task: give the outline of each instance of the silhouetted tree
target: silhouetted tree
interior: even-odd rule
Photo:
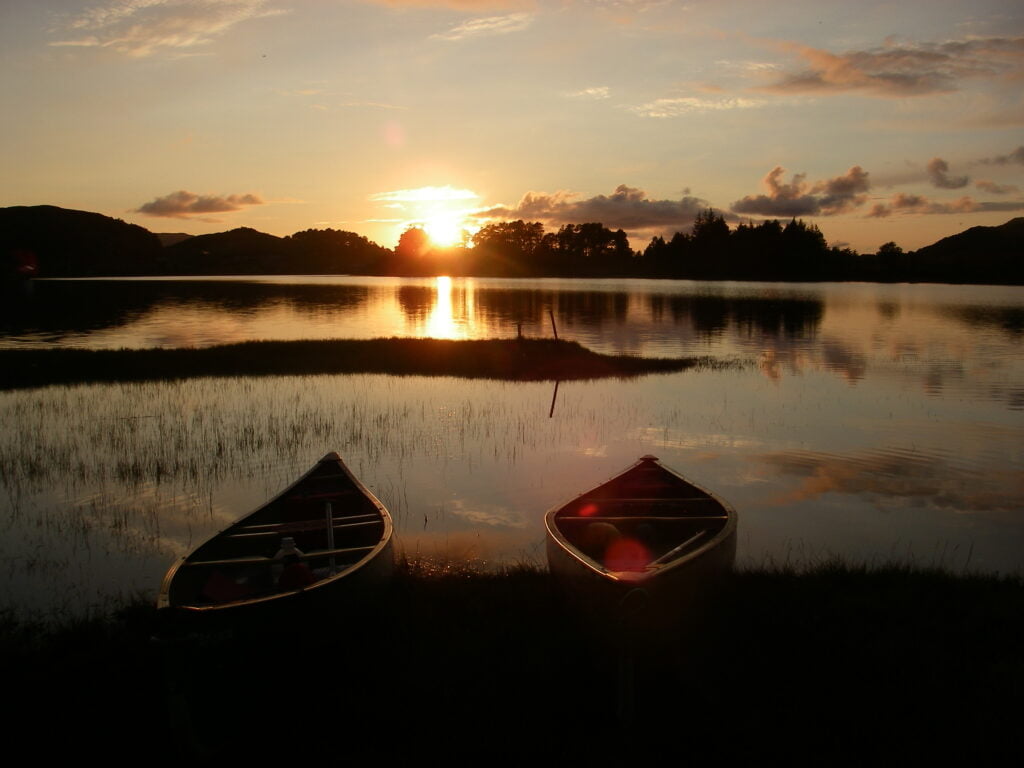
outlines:
[[[544,247],[544,228],[540,222],[527,223],[521,220],[510,222],[500,222],[484,226],[473,236],[474,256],[477,263],[485,267],[487,274],[507,275],[530,275],[543,274],[546,266],[542,261],[546,251]]]

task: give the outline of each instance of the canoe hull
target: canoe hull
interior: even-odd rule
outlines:
[[[293,484],[256,510],[243,516],[183,557],[168,570],[161,585],[157,609],[177,622],[210,625],[249,623],[264,624],[272,619],[293,621],[332,616],[340,605],[355,605],[389,581],[394,567],[392,519],[382,503],[355,477],[336,453],[328,454]],[[275,554],[284,536],[292,537],[303,553],[300,568],[306,581],[300,585],[283,586],[279,576],[285,565]],[[326,504],[330,503],[332,525],[327,525]]]
[[[731,571],[736,551],[737,523],[735,511],[727,502],[659,464],[656,458],[648,456],[599,486],[549,510],[546,516],[548,565],[553,577],[578,615],[611,633],[627,631],[640,636],[683,628],[689,623],[699,621],[700,607],[719,590],[722,577]],[[660,537],[661,543],[644,554],[639,562],[617,567],[601,555],[601,548],[586,541],[586,529],[613,528],[620,541],[640,531],[649,538]]]

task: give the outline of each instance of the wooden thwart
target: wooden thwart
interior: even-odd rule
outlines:
[[[284,524],[266,530],[248,531],[232,534],[227,534],[225,538],[234,539],[272,536],[277,536],[283,533],[288,533],[323,530],[327,527],[324,521],[319,521],[319,525],[303,524],[301,526]],[[351,523],[343,523],[335,522],[331,528],[335,531],[377,525],[381,525],[383,521],[377,519]]]
[[[268,532],[273,533],[285,533],[301,531],[309,531],[322,530],[326,528],[326,520],[321,518],[306,520],[240,526],[236,529],[244,533]],[[382,522],[380,516],[375,513],[334,517],[334,527],[365,521],[376,523]]]
[[[641,522],[645,521],[656,522],[685,521],[710,521],[727,519],[726,515],[702,516],[674,515],[644,515],[622,516],[592,515],[594,516],[559,516],[558,523],[586,521],[591,522],[597,521],[604,522]]]
[[[285,560],[271,557],[254,556],[250,557],[197,561],[192,560],[182,563],[180,567],[211,566],[237,566],[260,565],[271,565]],[[304,553],[300,556],[301,560],[317,559],[351,553],[366,552],[373,550],[374,546],[342,548],[330,550],[321,550]]]

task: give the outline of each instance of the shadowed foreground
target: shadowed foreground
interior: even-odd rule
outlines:
[[[88,350],[84,349],[0,349],[0,388],[8,389],[71,383],[184,379],[192,377],[371,373],[448,376],[516,381],[571,380],[637,376],[650,373],[679,371],[698,366],[725,365],[706,358],[646,358],[624,355],[613,356],[596,353],[572,341],[545,339],[450,340],[392,338],[365,340],[256,341],[197,349]]]
[[[303,764],[348,765],[359,759],[442,759],[500,764],[512,757],[607,764],[658,756],[680,763],[696,758],[752,763],[883,764],[963,761],[970,764],[1019,753],[1023,745],[1018,718],[1024,704],[1024,582],[1016,579],[826,565],[809,574],[773,571],[737,573],[686,638],[665,638],[664,650],[678,655],[674,664],[638,659],[635,723],[626,727],[616,720],[615,659],[569,616],[547,573],[526,568],[497,576],[402,567],[394,584],[362,617],[350,616],[302,631],[268,627],[199,640],[150,641],[160,628],[153,610],[141,604],[116,618],[47,632],[8,620],[0,632],[0,650],[11,711],[4,722],[25,743],[30,735],[36,758],[101,756],[113,763],[221,763],[283,756]],[[171,687],[166,687],[163,666],[171,658]]]

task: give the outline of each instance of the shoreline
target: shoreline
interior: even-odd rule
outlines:
[[[616,656],[580,624],[543,569],[523,567],[496,574],[399,564],[394,582],[367,612],[342,616],[323,633],[292,627],[208,638],[176,646],[153,642],[160,626],[151,604],[133,604],[111,616],[43,632],[4,614],[0,635],[6,674],[20,709],[7,724],[28,730],[50,700],[77,714],[47,750],[107,754],[113,742],[123,754],[146,755],[146,763],[173,763],[184,755],[213,761],[293,749],[329,760],[378,755],[459,757],[487,762],[499,752],[606,760],[682,749],[687,756],[734,760],[788,758],[790,762],[922,761],[951,755],[976,759],[1015,755],[1022,742],[1017,721],[1024,699],[1024,577],[929,571],[897,566],[870,568],[830,562],[803,573],[771,568],[733,573],[683,638],[660,638],[660,653],[635,658],[636,720],[616,719]],[[263,721],[274,729],[268,736],[251,727]],[[181,707],[193,718],[183,727]]]

